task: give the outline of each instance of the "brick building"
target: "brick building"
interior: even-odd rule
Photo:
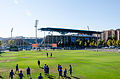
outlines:
[[[111,29],[111,30],[102,31],[104,32],[101,34],[101,39],[107,41],[109,39],[113,39],[114,38],[116,40],[120,40],[120,29],[116,29],[116,30]]]

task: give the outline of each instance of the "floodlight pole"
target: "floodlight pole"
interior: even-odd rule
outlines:
[[[98,51],[98,32],[97,34],[97,53]]]
[[[12,41],[12,36],[13,28],[11,30],[11,39]]]
[[[63,38],[64,42],[64,51],[65,49],[65,33],[63,36],[64,40]]]
[[[45,48],[45,31],[44,33],[44,50]]]
[[[38,20],[35,20],[35,28],[36,34],[35,32],[36,36],[36,45],[37,43],[37,30]]]

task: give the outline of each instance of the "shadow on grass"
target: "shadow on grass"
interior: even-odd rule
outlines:
[[[55,76],[51,75],[47,75],[49,79],[55,79]]]
[[[72,77],[76,79],[80,79],[80,78],[73,76]]]
[[[0,54],[4,53],[6,52],[0,52]]]
[[[1,75],[0,78],[0,79],[4,79]]]
[[[0,56],[1,58],[1,54],[6,52],[0,52]]]
[[[72,79],[71,78],[67,76],[66,78],[68,79]]]
[[[39,67],[42,69],[44,69],[44,67]]]

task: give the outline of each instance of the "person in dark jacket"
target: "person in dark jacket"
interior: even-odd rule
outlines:
[[[38,65],[40,69],[40,60],[38,60]]]
[[[41,77],[41,72],[40,75],[38,78],[39,79],[43,79],[42,75]]]
[[[9,75],[11,79],[13,79],[14,72],[12,71],[14,70],[11,70],[10,75]]]

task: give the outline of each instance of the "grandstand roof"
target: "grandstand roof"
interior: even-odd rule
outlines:
[[[58,32],[62,34],[73,33],[78,33],[91,34],[101,34],[102,32],[97,31],[93,31],[83,30],[71,29],[59,28],[54,28],[49,27],[45,28],[41,28],[37,30],[46,31],[53,31]]]

